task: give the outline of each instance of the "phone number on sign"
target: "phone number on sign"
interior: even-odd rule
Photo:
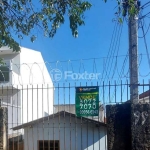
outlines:
[[[90,115],[98,114],[98,110],[80,110],[79,113],[82,114],[92,114]]]

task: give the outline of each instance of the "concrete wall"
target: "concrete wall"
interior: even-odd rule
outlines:
[[[45,123],[39,123],[33,126],[31,126],[27,128],[25,128],[24,133],[24,150],[33,149],[33,150],[37,150],[38,142],[38,140],[59,140],[60,142],[60,150],[91,150],[96,149],[105,150],[107,149],[106,140],[106,127],[100,126],[102,127],[95,127],[95,124],[84,122],[83,121],[81,126],[81,120],[79,119],[75,119],[71,118],[68,116],[64,117],[60,117],[53,119],[52,118],[49,122],[47,121],[43,122]]]
[[[107,125],[107,129],[108,145],[108,150],[138,150],[136,149],[132,149],[131,146],[132,139],[131,138],[131,129],[133,129],[135,128],[131,126],[131,104],[129,103],[125,103],[123,104],[111,105],[107,105],[106,108]]]

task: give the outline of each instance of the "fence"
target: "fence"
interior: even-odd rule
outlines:
[[[129,92],[130,85],[128,81],[117,83],[112,81],[105,85],[105,82],[99,83],[75,83],[56,83],[52,86],[47,84],[39,85],[13,86],[4,85],[0,87],[0,91],[1,107],[6,107],[8,111],[8,119],[7,116],[2,119],[6,121],[1,121],[0,129],[3,131],[1,144],[4,150],[38,150],[96,150],[107,150],[107,129],[106,120],[107,122],[106,113],[106,105],[115,104],[126,103],[128,100],[130,103],[130,90]],[[76,87],[98,87],[99,92],[98,111],[98,115],[96,116],[89,115],[83,116],[76,116]],[[150,99],[150,84],[143,81],[143,83],[139,85],[139,99],[140,103],[149,103]],[[7,129],[3,130],[5,126]],[[6,123],[8,120],[8,124]]]

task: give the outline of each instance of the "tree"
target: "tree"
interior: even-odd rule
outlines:
[[[84,14],[86,10],[90,9],[91,5],[89,2],[80,0],[41,0],[37,3],[36,0],[0,0],[0,47],[5,46],[7,46],[11,48],[15,51],[20,51],[20,49],[19,45],[13,38],[13,34],[17,35],[19,39],[23,39],[24,36],[28,36],[30,35],[32,43],[36,38],[35,34],[31,35],[31,31],[35,28],[41,29],[44,35],[44,36],[53,37],[55,34],[59,26],[65,22],[65,17],[68,17],[70,22],[70,27],[73,36],[77,37],[78,33],[77,28],[82,25],[84,24]],[[38,4],[38,8],[34,6]]]
[[[65,22],[65,18],[68,17],[70,22],[70,28],[72,32],[72,35],[76,37],[78,36],[78,32],[77,30],[78,26],[80,26],[84,24],[84,14],[86,10],[90,9],[91,5],[88,1],[82,0],[41,0],[37,4],[37,1],[31,0],[0,0],[0,47],[4,46],[8,45],[7,46],[11,48],[15,51],[19,51],[20,49],[19,45],[13,38],[14,34],[18,36],[18,38],[23,39],[24,36],[30,36],[32,43],[36,38],[36,37],[33,33],[31,36],[31,31],[36,28],[41,30],[43,32],[44,36],[53,37],[56,33],[57,30],[59,26]],[[138,11],[138,7],[134,6],[135,1],[133,0],[117,0],[118,16],[118,20],[121,24],[123,22],[122,21],[121,17],[126,15],[128,8],[128,12],[132,15],[139,12]],[[108,0],[104,0],[105,2]]]

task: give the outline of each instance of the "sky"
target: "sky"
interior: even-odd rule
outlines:
[[[90,0],[92,6],[90,10],[86,11],[85,16],[85,25],[78,28],[79,35],[78,38],[74,38],[71,33],[69,26],[69,22],[66,17],[65,23],[58,29],[56,35],[52,39],[44,37],[41,33],[36,32],[37,40],[32,44],[29,37],[25,37],[22,41],[18,41],[21,46],[40,51],[41,52],[45,62],[49,62],[50,65],[47,66],[50,72],[52,68],[56,68],[62,71],[68,71],[70,70],[74,72],[82,73],[86,71],[89,72],[99,73],[102,75],[98,78],[102,80],[94,80],[94,85],[98,81],[102,82],[103,80],[107,85],[110,80],[113,84],[115,80],[119,83],[123,80],[125,82],[129,77],[129,69],[128,46],[128,21],[126,18],[122,24],[118,24],[116,20],[117,4],[115,0],[110,0],[106,3],[101,0]],[[138,42],[139,64],[139,83],[142,83],[144,78],[146,82],[149,80],[149,76],[150,68],[148,62],[148,58],[146,54],[146,49],[142,38],[138,38]],[[145,18],[144,29],[147,30],[148,28],[149,18]],[[150,37],[149,31],[146,35],[147,44],[149,49],[150,43],[149,41]],[[149,7],[148,7],[141,11],[143,15],[149,11]],[[142,0],[141,5],[145,4],[149,0]],[[139,30],[139,36],[143,35],[140,28]],[[84,83],[88,81],[84,81]]]
[[[104,1],[99,0],[91,1],[92,5],[91,9],[86,12],[85,15],[85,26],[83,26],[79,27],[79,34],[78,38],[74,38],[71,33],[71,32],[67,18],[66,19],[65,24],[60,27],[57,32],[53,39],[46,38],[41,34],[36,35],[38,36],[37,40],[33,43],[31,43],[29,38],[26,38],[20,42],[19,41],[20,45],[26,47],[40,51],[41,51],[45,61],[49,61],[66,60],[89,58],[103,57],[106,56],[109,48],[112,32],[113,32],[114,22],[112,21],[115,17],[114,13],[116,12],[115,5],[116,7],[116,1],[110,1],[107,3],[102,2]],[[126,51],[121,53],[126,54]]]
[[[90,10],[86,11],[85,16],[85,25],[78,28],[79,34],[78,38],[74,38],[71,33],[69,26],[69,22],[67,17],[65,22],[58,30],[56,34],[52,39],[44,37],[41,33],[35,33],[37,36],[37,40],[32,43],[29,37],[25,37],[22,41],[18,41],[21,46],[37,50],[41,52],[45,62],[53,62],[57,62],[73,60],[79,60],[74,63],[74,65],[77,65],[78,70],[80,70],[80,64],[81,60],[87,59],[98,58],[98,63],[96,67],[100,69],[101,74],[103,70],[104,63],[107,63],[108,59],[110,60],[110,58],[104,60],[103,57],[113,57],[117,56],[118,70],[121,71],[122,66],[120,65],[124,63],[125,56],[123,55],[127,55],[128,49],[128,21],[124,21],[123,25],[117,24],[115,12],[117,12],[117,5],[116,0],[111,0],[106,3],[101,0],[90,0],[92,6]],[[146,52],[144,44],[143,39],[139,38],[139,54],[146,54]],[[148,67],[148,61],[146,55],[140,55],[139,59],[140,64],[146,64]],[[111,68],[115,65],[115,58],[109,62],[108,71],[112,72]],[[87,61],[83,61],[86,66],[90,65],[92,63]],[[148,47],[150,46],[148,40],[150,36],[147,34],[146,36]],[[146,31],[148,27],[147,20],[144,26],[144,28]],[[148,73],[145,69],[143,75],[148,75],[149,71],[147,67]],[[147,13],[149,7],[144,9],[143,14]],[[147,0],[141,1],[141,6],[147,2]],[[139,30],[139,36],[142,36],[141,30]],[[89,68],[94,69],[90,66],[86,68]],[[128,66],[125,67],[128,69]],[[140,70],[143,72],[143,69]]]

